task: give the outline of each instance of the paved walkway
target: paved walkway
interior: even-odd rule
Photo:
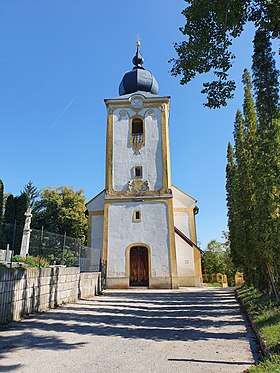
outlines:
[[[257,348],[253,334],[244,320],[232,291],[228,289],[194,289],[189,288],[181,291],[144,290],[132,291],[108,291],[105,295],[65,306],[17,323],[12,323],[0,329],[0,372],[24,372],[57,373],[94,372],[111,373],[118,372],[125,373],[152,372],[166,373],[241,372],[253,363]]]

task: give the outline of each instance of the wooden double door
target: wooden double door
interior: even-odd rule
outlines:
[[[132,286],[149,286],[149,277],[148,256],[148,252],[147,248],[140,246],[135,246],[130,249],[130,278],[129,285]]]

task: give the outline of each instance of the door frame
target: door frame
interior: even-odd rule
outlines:
[[[126,249],[126,277],[130,282],[130,252],[131,248],[135,247],[139,247],[139,246],[143,247],[147,249],[148,261],[148,271],[149,281],[149,285],[150,287],[151,273],[151,251],[150,246],[144,243],[137,242],[129,245]]]

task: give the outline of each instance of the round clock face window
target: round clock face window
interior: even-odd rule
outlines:
[[[136,98],[131,101],[131,106],[136,109],[138,109],[142,108],[143,104],[143,102],[140,98]]]

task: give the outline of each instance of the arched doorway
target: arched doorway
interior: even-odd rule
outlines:
[[[129,285],[132,286],[149,286],[149,276],[148,251],[146,247],[140,246],[133,246],[130,250],[130,274]]]

